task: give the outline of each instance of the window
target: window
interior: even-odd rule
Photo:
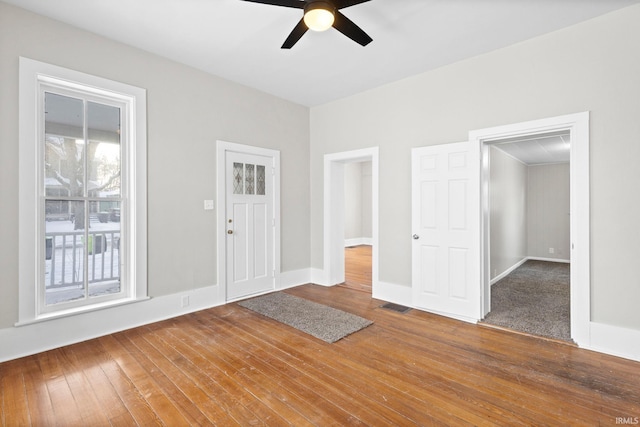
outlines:
[[[146,92],[142,89],[31,60],[21,57],[20,62],[20,263],[19,324],[31,322],[146,298]]]
[[[246,164],[235,162],[233,164],[233,194],[261,195],[265,195],[265,166],[263,165]]]

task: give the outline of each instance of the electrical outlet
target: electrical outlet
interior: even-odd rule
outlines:
[[[555,253],[555,249],[553,248],[549,248],[549,254],[553,254]]]
[[[188,295],[184,295],[186,296],[182,296],[182,307],[188,307],[190,303],[190,299]]]
[[[214,208],[214,201],[212,200],[204,200],[204,210],[213,210]]]

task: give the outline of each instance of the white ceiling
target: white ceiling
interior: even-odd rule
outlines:
[[[640,3],[640,0],[375,0],[340,10],[373,38],[373,42],[364,48],[332,29],[323,33],[308,32],[291,50],[281,50],[280,46],[301,17],[302,10],[232,0],[1,0],[70,24],[306,106],[319,105],[378,86],[553,31],[629,5]]]
[[[568,163],[570,160],[570,135],[568,131],[562,131],[553,133],[541,134],[530,136],[503,140],[499,143],[493,144],[496,148],[519,160],[527,165],[534,165],[560,163]]]

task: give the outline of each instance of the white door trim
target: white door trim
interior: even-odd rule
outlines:
[[[482,226],[481,269],[482,278],[481,300],[484,317],[490,310],[489,232],[489,199],[488,194],[489,174],[488,151],[490,143],[507,138],[524,136],[553,131],[568,130],[571,136],[570,163],[570,208],[571,216],[570,223],[571,245],[570,257],[571,261],[571,334],[574,341],[581,346],[590,346],[590,221],[589,168],[589,111],[568,115],[471,131],[468,138],[481,148],[481,222]]]
[[[280,281],[281,268],[280,247],[281,243],[280,234],[280,152],[276,150],[217,140],[216,145],[216,208],[217,220],[216,224],[217,260],[217,280],[219,292],[218,301],[227,302],[226,276],[226,267],[227,263],[226,254],[226,178],[226,169],[225,160],[227,152],[233,152],[264,156],[273,158],[274,162],[273,204],[274,208],[273,217],[275,222],[273,243],[273,258],[275,274],[275,289],[277,289]]]
[[[372,161],[372,293],[375,298],[379,285],[379,270],[378,266],[379,254],[379,147],[363,149],[324,155],[324,229],[323,233],[324,261],[324,270],[321,284],[329,286],[341,283],[345,281],[344,262],[344,224],[345,220],[344,203],[344,163],[367,161]]]

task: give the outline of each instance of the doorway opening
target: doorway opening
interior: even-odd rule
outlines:
[[[351,284],[373,294],[377,291],[378,275],[378,147],[325,155],[324,162],[324,265],[324,285]],[[352,270],[369,271],[370,285],[363,284],[362,277],[354,277]],[[367,275],[366,271],[358,275]],[[361,258],[365,258],[364,265]],[[360,262],[361,266],[354,265]]]
[[[345,280],[341,286],[356,290],[367,292],[371,295],[372,287],[371,273],[372,255],[372,206],[371,202],[372,186],[372,161],[363,161],[361,162],[349,162],[344,164],[344,178],[345,234],[344,238],[345,242]]]
[[[569,214],[569,227],[570,233],[568,258],[571,264],[570,275],[570,319],[571,339],[581,346],[589,343],[590,316],[590,251],[589,154],[589,112],[574,114],[473,131],[469,133],[470,140],[479,146],[482,154],[481,191],[482,242],[481,255],[482,260],[481,303],[483,318],[491,311],[491,225],[491,199],[489,191],[490,179],[489,151],[492,144],[530,137],[538,135],[568,134],[570,139],[569,156]]]
[[[566,130],[506,139],[489,143],[489,267],[491,291],[491,309],[484,320],[484,324],[563,341],[571,341],[570,322],[570,143],[571,134]]]

